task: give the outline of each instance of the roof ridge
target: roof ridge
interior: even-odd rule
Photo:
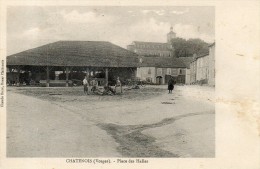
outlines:
[[[204,53],[197,56],[198,57],[202,57],[210,54],[209,53],[209,52],[205,53]]]
[[[55,42],[104,42],[111,43],[108,41],[103,41],[99,40],[101,41],[93,40],[60,40]]]
[[[135,42],[148,43],[157,43],[166,44],[168,43],[162,42],[152,42],[140,41],[132,41]]]

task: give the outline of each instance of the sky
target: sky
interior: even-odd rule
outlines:
[[[97,41],[108,41],[124,48],[133,41],[166,42],[166,35],[170,30],[171,25],[178,37],[186,39],[195,38],[199,38],[209,43],[214,42],[215,34],[215,7],[193,7],[189,6],[181,7],[169,7],[159,6],[155,7],[127,6],[108,6],[104,7],[100,6],[72,7],[51,6],[47,7],[35,6],[10,6],[7,11],[7,54],[9,55],[56,41],[64,40]]]

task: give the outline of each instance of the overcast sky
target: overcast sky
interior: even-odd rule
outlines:
[[[166,42],[166,35],[172,26],[178,37],[187,39],[192,38],[200,38],[205,41],[210,43],[214,41],[215,35],[215,11],[214,7],[96,7],[32,7],[23,7],[9,7],[7,17],[7,49],[8,55],[49,43],[61,40],[75,40],[98,41],[109,41],[124,48],[133,41],[141,41]]]

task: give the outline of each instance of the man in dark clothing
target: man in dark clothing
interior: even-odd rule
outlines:
[[[174,81],[172,77],[171,77],[168,82],[168,86],[169,94],[173,92],[172,91],[174,88]]]

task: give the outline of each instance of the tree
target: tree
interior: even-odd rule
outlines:
[[[174,49],[174,53],[176,57],[190,57],[194,55],[192,54],[196,54],[199,55],[204,54],[209,52],[208,46],[209,44],[200,39],[192,39],[186,40],[182,38],[176,38],[172,40],[172,45]]]

